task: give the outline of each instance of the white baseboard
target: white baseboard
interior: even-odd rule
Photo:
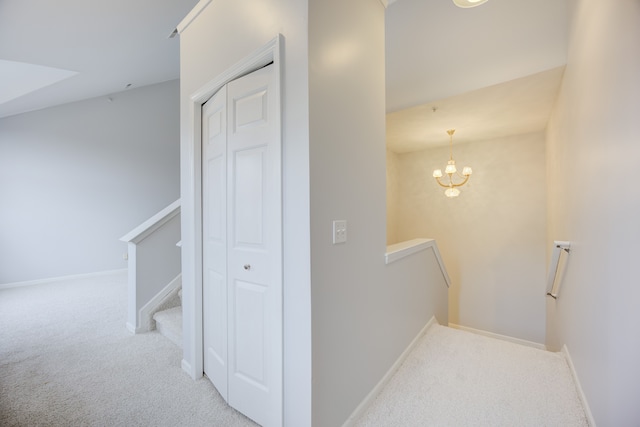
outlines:
[[[518,344],[542,350],[547,350],[546,345],[530,341],[508,336],[494,333],[487,331],[472,328],[451,323],[449,323],[449,327],[489,337]]]
[[[203,377],[203,372],[198,375],[195,373],[191,365],[186,359],[182,359],[181,363],[181,367],[183,371],[184,371],[194,380],[196,380]]]
[[[122,273],[127,271],[127,269],[120,269],[116,270],[112,270],[97,272],[73,275],[63,276],[27,281],[8,283],[4,284],[0,284],[0,289],[6,289],[18,287],[28,286],[51,283],[60,282],[70,280],[90,278],[103,276],[114,275]]]
[[[342,427],[351,427],[363,415],[366,410],[373,402],[377,396],[391,379],[396,372],[417,344],[420,339],[427,331],[431,325],[438,324],[438,322],[434,315],[427,323],[402,353],[382,378],[357,407],[345,422]]]
[[[584,409],[586,418],[588,423],[590,427],[596,427],[596,424],[592,414],[587,400],[582,388],[576,371],[566,344],[561,348],[561,352],[565,357],[569,366],[578,394]]]
[[[151,331],[152,317],[156,310],[172,292],[173,292],[182,285],[182,274],[180,273],[166,286],[138,311],[137,322],[134,333],[139,333]]]
[[[136,334],[136,330],[135,326],[130,323],[131,322],[126,322],[126,327],[129,332],[133,334]]]

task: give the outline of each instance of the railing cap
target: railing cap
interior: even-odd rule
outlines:
[[[144,222],[119,239],[124,242],[137,244],[157,229],[174,217],[180,213],[181,207],[180,198]]]

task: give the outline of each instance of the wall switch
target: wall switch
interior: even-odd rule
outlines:
[[[347,241],[347,220],[333,220],[333,244],[344,243]]]
[[[128,253],[123,253],[123,260],[127,261],[128,259]]]

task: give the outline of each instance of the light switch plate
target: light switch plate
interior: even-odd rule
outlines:
[[[345,243],[347,240],[347,220],[333,220],[333,244]]]

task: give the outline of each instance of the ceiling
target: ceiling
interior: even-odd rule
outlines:
[[[179,78],[179,39],[168,37],[178,24],[196,4],[198,0],[112,0],[106,1],[84,0],[0,0],[0,118],[12,115],[88,98],[106,95],[128,89]]]
[[[393,151],[407,152],[447,143],[446,129],[457,128],[455,142],[543,130],[561,78],[562,66],[566,63],[567,23],[566,0],[490,0],[479,7],[464,9],[456,7],[451,0],[391,0],[386,13],[386,76],[388,144]],[[111,0],[107,2],[79,0],[0,0],[0,118],[12,115],[179,78],[179,40],[168,36],[198,0]]]
[[[568,18],[566,0],[490,0],[475,8],[459,8],[450,0],[396,0],[388,6],[386,18],[386,81],[387,113],[387,146],[394,152],[404,153],[447,144],[449,140],[445,130],[455,128],[454,144],[544,130],[558,90],[567,53]]]
[[[456,129],[453,141],[457,144],[536,132],[540,132],[545,129],[558,91],[564,67],[560,67],[503,83],[483,88],[387,114],[387,146],[396,153],[406,153],[449,144],[449,139],[446,130]]]

